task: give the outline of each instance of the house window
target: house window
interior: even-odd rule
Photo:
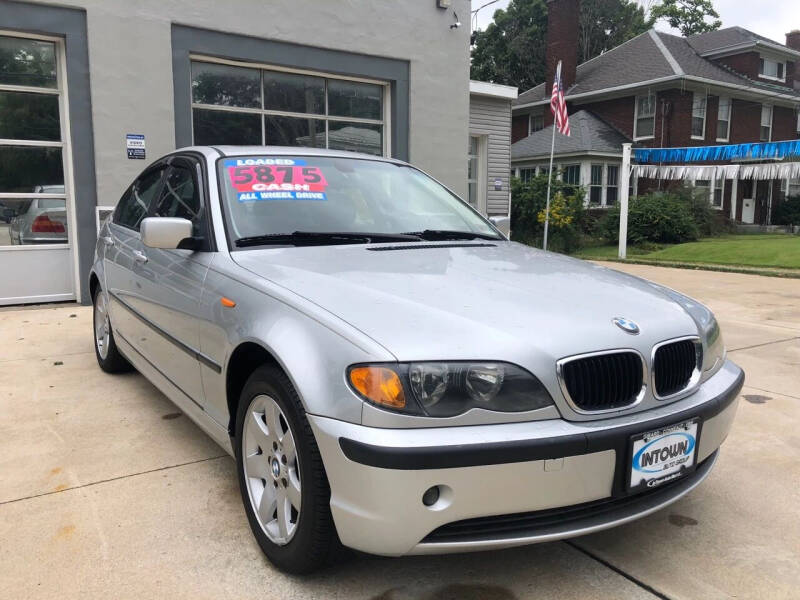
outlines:
[[[602,164],[593,164],[591,167],[591,177],[589,191],[589,201],[590,205],[598,206],[602,204],[603,176],[603,170],[604,168]]]
[[[800,197],[800,178],[794,178],[788,180],[788,191],[786,195],[789,197]]]
[[[771,134],[773,114],[773,106],[764,104],[766,105],[762,105],[761,116],[760,137],[760,141],[765,142],[771,141]]]
[[[716,138],[718,142],[725,142],[729,141],[731,114],[731,97],[720,97],[719,99],[717,121],[717,129]]]
[[[651,94],[642,96],[636,96],[635,115],[635,126],[634,137],[637,139],[654,138],[655,110],[655,96]]]
[[[521,181],[525,183],[529,183],[536,175],[536,170],[535,166],[530,168],[523,168],[519,169],[519,177]]]
[[[607,165],[607,174],[606,197],[606,206],[612,206],[617,203],[618,193],[618,177],[619,167],[615,165]]]
[[[785,63],[781,61],[778,61],[762,57],[760,60],[759,75],[763,78],[785,81]]]
[[[564,166],[563,171],[562,178],[563,182],[568,184],[575,185],[580,185],[580,165],[568,165]]]
[[[388,89],[384,83],[356,81],[330,76],[212,62],[192,61],[192,110],[194,143],[198,145],[230,144],[296,146],[356,151],[376,155],[386,155],[387,149],[385,97]]]
[[[534,132],[544,129],[544,118],[543,114],[529,114],[529,135]]]
[[[717,180],[713,181],[709,180],[698,180],[693,184],[698,191],[698,196],[704,198],[710,203],[712,207],[719,209],[723,209],[724,180]]]
[[[703,139],[705,131],[706,109],[707,99],[706,95],[695,92],[693,95],[691,133],[691,137],[694,139]]]

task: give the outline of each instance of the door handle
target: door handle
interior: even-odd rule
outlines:
[[[105,246],[109,247],[114,245],[114,241],[112,237],[110,236],[103,236],[102,235],[101,240],[105,245]]]
[[[135,261],[141,263],[145,263],[148,261],[148,257],[142,252],[135,249],[132,253]]]

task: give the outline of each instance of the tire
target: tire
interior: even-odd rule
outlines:
[[[115,342],[108,311],[107,297],[98,285],[93,296],[93,327],[95,352],[98,364],[103,371],[114,374],[132,371],[133,367],[120,353]]]
[[[244,507],[255,538],[267,558],[280,570],[294,574],[304,574],[317,570],[344,554],[330,512],[330,490],[320,453],[300,399],[290,380],[280,369],[271,365],[263,365],[255,370],[244,386],[237,409],[235,447],[237,471]],[[278,506],[284,509],[282,526]],[[298,497],[300,506],[296,507]]]

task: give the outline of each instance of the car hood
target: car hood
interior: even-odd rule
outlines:
[[[617,348],[635,348],[648,357],[653,344],[674,337],[697,334],[697,325],[681,306],[647,281],[594,264],[510,242],[454,244],[353,245],[262,249],[232,253],[238,265],[315,303],[378,342],[400,360],[505,360],[527,365],[587,352]],[[633,336],[611,323],[618,316],[637,322],[642,333]]]

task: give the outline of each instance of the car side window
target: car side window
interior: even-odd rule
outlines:
[[[205,231],[204,212],[194,175],[190,169],[179,166],[171,166],[167,171],[164,185],[158,199],[155,203],[151,215],[158,217],[174,217],[187,219],[193,223],[193,237],[204,237]]]
[[[142,219],[147,215],[151,202],[159,189],[164,169],[160,169],[148,173],[136,180],[121,199],[115,211],[113,223],[138,231]]]

